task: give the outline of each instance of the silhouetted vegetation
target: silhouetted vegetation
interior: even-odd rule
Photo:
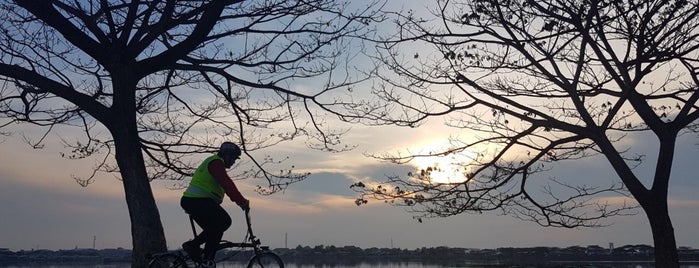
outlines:
[[[546,226],[572,228],[605,226],[607,218],[635,213],[632,207],[639,205],[648,218],[653,237],[657,267],[679,267],[674,229],[668,207],[668,187],[679,178],[671,177],[678,137],[686,133],[696,133],[699,121],[699,66],[698,55],[699,11],[696,1],[616,1],[446,0],[423,2],[426,10],[398,10],[391,14],[397,32],[379,41],[377,63],[384,83],[374,88],[382,108],[363,116],[373,123],[411,127],[442,120],[450,129],[443,148],[435,146],[395,153],[375,154],[377,158],[402,165],[415,159],[449,159],[448,164],[426,166],[402,176],[391,175],[381,184],[366,182],[355,188],[360,194],[356,202],[361,205],[372,199],[408,207],[421,217],[438,217],[494,211]],[[559,177],[551,172],[557,164],[591,157],[603,157],[613,170],[607,182],[598,183],[594,178]],[[637,152],[628,139],[642,133],[653,137],[642,141],[653,146],[646,152]],[[449,179],[437,177],[446,165],[456,167]],[[635,168],[643,162],[656,168],[647,174]],[[609,202],[608,196],[619,196],[627,202]]]
[[[147,254],[166,250],[165,236],[150,185],[152,179],[182,180],[190,177],[197,166],[192,157],[210,153],[224,139],[240,144],[251,165],[239,171],[239,178],[260,179],[258,191],[267,194],[279,191],[290,184],[304,179],[309,174],[291,168],[271,166],[282,163],[287,157],[264,153],[250,153],[306,136],[310,148],[326,151],[341,151],[347,149],[339,140],[345,130],[334,130],[325,125],[325,116],[335,115],[332,108],[348,104],[325,95],[348,91],[365,77],[348,75],[350,66],[343,48],[371,31],[370,23],[379,18],[374,3],[368,3],[358,10],[348,8],[349,3],[331,0],[301,1],[250,1],[232,0],[210,1],[37,1],[0,1],[0,85],[0,135],[15,135],[16,125],[26,123],[35,126],[25,138],[33,148],[42,148],[52,132],[78,128],[84,134],[61,140],[70,152],[61,155],[69,159],[96,159],[92,173],[73,177],[80,185],[86,186],[105,173],[118,175],[123,184],[131,222],[134,267],[144,267]],[[324,81],[317,85],[307,86],[317,80]]]
[[[653,247],[646,245],[627,245],[611,249],[594,245],[588,246],[573,246],[564,248],[554,247],[534,247],[516,248],[510,247],[491,249],[477,249],[442,247],[425,247],[414,249],[384,248],[361,248],[354,246],[330,246],[318,245],[313,247],[307,246],[299,246],[290,249],[284,248],[273,249],[287,263],[293,263],[303,265],[358,265],[364,263],[394,263],[403,262],[446,265],[451,266],[463,264],[480,264],[503,265],[529,264],[550,265],[565,262],[587,263],[602,262],[653,262]],[[100,263],[129,262],[131,258],[131,249],[107,249],[42,250],[18,251],[0,250],[0,265],[27,263]],[[220,251],[218,258],[224,258],[229,261],[237,261],[246,262],[251,256],[251,251]],[[699,249],[682,247],[678,249],[682,262],[699,263]]]

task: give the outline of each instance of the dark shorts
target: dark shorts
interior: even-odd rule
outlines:
[[[196,240],[206,243],[205,251],[213,249],[212,246],[217,245],[221,239],[223,234],[231,225],[231,219],[227,212],[215,200],[208,198],[203,198],[181,197],[181,206],[194,220],[202,229]]]

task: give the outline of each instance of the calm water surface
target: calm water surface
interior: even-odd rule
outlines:
[[[575,263],[555,264],[543,266],[525,265],[502,265],[492,264],[488,265],[480,264],[471,264],[467,263],[461,264],[442,265],[438,264],[430,264],[411,262],[390,262],[388,263],[363,263],[355,265],[309,265],[285,264],[285,268],[480,268],[496,268],[515,267],[519,268],[552,267],[561,267],[572,268],[576,267],[593,268],[652,268],[653,264],[608,263],[599,263],[591,264]],[[130,268],[130,263],[119,263],[117,264],[71,264],[49,265],[44,264],[38,265],[16,265],[6,266],[6,268],[99,268]],[[226,262],[217,264],[217,268],[241,268],[245,267],[245,263],[233,262]],[[689,264],[687,265],[681,265],[682,268],[699,268],[698,264]]]

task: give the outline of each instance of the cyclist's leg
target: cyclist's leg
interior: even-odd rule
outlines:
[[[220,242],[224,233],[231,225],[231,219],[227,212],[223,209],[220,205],[216,204],[216,208],[212,208],[211,215],[210,213],[212,221],[209,226],[209,231],[206,235],[206,244],[204,248],[203,255],[212,260],[218,248]]]
[[[180,204],[184,211],[188,214],[201,226],[200,220],[207,217],[203,212],[206,206],[202,206],[201,198],[182,197]],[[194,237],[190,242],[194,245],[199,246],[205,242],[204,238],[199,234]]]
[[[183,250],[195,261],[200,261],[201,259],[202,251],[200,247],[205,241],[205,237],[195,234],[195,237],[191,240],[184,243],[182,245]],[[181,207],[184,209],[187,214],[190,214],[191,218],[195,220],[206,216],[199,213],[202,209],[202,206],[199,198],[182,197],[180,203]]]
[[[216,202],[208,198],[183,198],[182,205],[186,212],[191,215],[194,220],[202,229],[199,235],[194,240],[198,245],[205,243],[204,255],[213,256],[225,230],[229,228],[231,224],[231,219],[227,212]]]

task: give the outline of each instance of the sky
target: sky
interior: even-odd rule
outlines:
[[[354,202],[357,195],[348,186],[357,181],[380,180],[387,175],[405,175],[413,166],[398,166],[380,162],[365,155],[444,145],[447,136],[463,134],[444,128],[441,121],[434,120],[419,128],[352,126],[337,126],[351,128],[343,143],[357,146],[353,151],[331,154],[310,150],[299,140],[273,149],[277,155],[287,155],[299,170],[313,173],[305,181],[291,186],[286,191],[270,196],[257,195],[253,190],[258,182],[245,180],[235,182],[251,203],[254,230],[264,243],[274,248],[319,245],[413,248],[443,246],[473,248],[593,245],[653,244],[648,221],[641,210],[637,215],[610,219],[611,226],[592,229],[570,229],[548,228],[495,213],[457,215],[447,218],[425,219],[421,224],[405,208],[392,206],[376,201],[357,207]],[[131,248],[130,224],[121,182],[112,175],[101,174],[89,187],[82,187],[72,179],[73,175],[86,176],[94,162],[63,159],[59,154],[65,150],[59,141],[60,137],[70,137],[71,133],[64,133],[59,136],[50,135],[43,150],[34,150],[24,142],[21,135],[0,138],[0,247],[13,250],[91,248]],[[699,181],[696,176],[696,161],[699,157],[699,146],[695,135],[683,135],[678,143],[670,190],[670,209],[679,246],[699,247],[699,233],[696,229],[699,218]],[[172,186],[176,182],[155,180],[152,185],[169,248],[174,249],[192,237],[187,214],[178,206],[182,190]],[[608,163],[599,158],[558,164],[548,175],[582,180],[618,181]],[[233,218],[233,225],[223,239],[238,241],[244,238],[245,225],[242,211],[227,199],[223,206]],[[636,136],[623,140],[632,150],[641,153],[654,151],[652,137]],[[651,166],[645,165],[638,168],[638,173],[649,174]],[[13,131],[31,133],[31,129],[19,126]],[[647,163],[652,163],[653,157],[649,155]]]
[[[457,215],[447,218],[427,219],[420,223],[405,208],[392,206],[376,201],[358,207],[353,202],[357,195],[348,188],[356,180],[379,179],[392,174],[405,174],[413,167],[391,165],[366,157],[368,153],[394,152],[417,146],[436,144],[443,138],[438,133],[448,133],[437,124],[415,129],[383,128],[355,126],[350,132],[346,142],[355,144],[358,148],[344,153],[331,154],[307,150],[300,141],[277,149],[281,153],[288,152],[296,165],[313,172],[309,178],[292,186],[284,192],[269,196],[258,195],[253,191],[256,181],[237,181],[238,186],[251,203],[254,229],[263,242],[273,248],[320,245],[413,248],[441,246],[476,248],[594,245],[652,244],[650,229],[643,213],[632,216],[613,218],[611,226],[592,229],[572,229],[548,228],[495,213]],[[121,182],[112,175],[103,175],[87,187],[81,187],[70,176],[87,172],[92,162],[62,159],[59,155],[63,148],[59,142],[49,140],[43,150],[32,150],[19,136],[3,137],[0,146],[0,204],[0,247],[13,250],[38,249],[93,248],[131,248],[130,225]],[[670,207],[679,246],[699,247],[699,235],[695,228],[699,218],[699,197],[694,193],[699,187],[693,167],[699,153],[694,135],[681,136],[670,191]],[[173,249],[192,237],[188,219],[178,204],[182,190],[173,189],[174,182],[155,180],[152,186],[163,224],[169,248]],[[551,174],[581,180],[593,178],[616,180],[605,161],[593,160],[558,164]],[[233,226],[224,234],[224,239],[238,241],[244,238],[244,220],[242,211],[231,202],[226,201],[223,206],[233,218]],[[639,152],[648,149],[649,137],[635,137],[625,141]]]

